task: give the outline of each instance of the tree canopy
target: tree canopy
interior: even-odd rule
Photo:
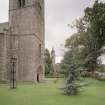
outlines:
[[[94,72],[98,65],[98,58],[104,53],[105,39],[105,3],[100,2],[97,0],[96,0],[93,6],[94,7],[87,7],[84,12],[85,12],[85,15],[77,20],[76,21],[74,25],[77,29],[77,33],[73,34],[71,37],[66,40],[65,47],[69,49],[70,50],[74,48],[78,48],[80,53],[78,54],[79,58],[79,61],[81,57],[81,60],[85,62],[83,63],[82,61],[83,66],[92,72]],[[68,53],[70,54],[69,51]],[[66,61],[65,57],[64,58]]]

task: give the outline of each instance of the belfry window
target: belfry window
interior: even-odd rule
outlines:
[[[18,0],[18,7],[21,7],[21,0]]]
[[[18,0],[18,7],[21,8],[25,6],[26,2],[25,0]]]
[[[26,6],[25,5],[25,0],[22,0],[22,7]]]

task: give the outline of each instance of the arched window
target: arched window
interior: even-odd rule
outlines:
[[[22,7],[24,7],[26,3],[25,4],[25,0],[22,0]]]
[[[18,0],[18,6],[20,9],[21,5],[21,0]]]

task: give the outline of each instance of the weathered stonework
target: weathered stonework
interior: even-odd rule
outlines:
[[[11,57],[15,56],[17,58],[16,71],[17,79],[18,81],[29,82],[35,82],[33,83],[41,82],[44,78],[44,37],[44,0],[14,0],[10,0],[9,13],[9,25],[7,31],[4,33],[0,34],[0,49],[2,49],[0,55],[0,75],[5,75],[4,78],[8,80],[10,71],[10,61]],[[6,72],[7,73],[3,74],[5,70]],[[3,77],[1,77],[0,79],[1,81]],[[24,2],[24,6],[23,4],[20,4]],[[2,41],[5,40],[6,42]]]

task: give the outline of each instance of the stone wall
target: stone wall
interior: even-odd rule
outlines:
[[[7,76],[6,65],[6,35],[2,33],[0,33],[0,81],[4,81],[7,80]]]
[[[13,50],[14,48],[14,53],[10,55],[16,54],[14,55],[17,56],[18,61],[17,62],[17,67],[18,65],[17,72],[17,77],[19,81],[24,81],[35,82],[36,84],[37,80],[38,73],[41,81],[44,76],[44,67],[43,63],[44,51],[44,3],[43,1],[45,0],[30,0],[30,2],[26,2],[26,4],[24,7],[20,8],[18,8],[16,4],[17,2],[13,0],[10,0],[10,4],[9,19],[9,27],[11,27],[10,34],[11,40],[13,36],[14,38],[16,40],[11,43],[13,45],[17,45],[12,48]],[[39,69],[40,67],[40,71]]]

